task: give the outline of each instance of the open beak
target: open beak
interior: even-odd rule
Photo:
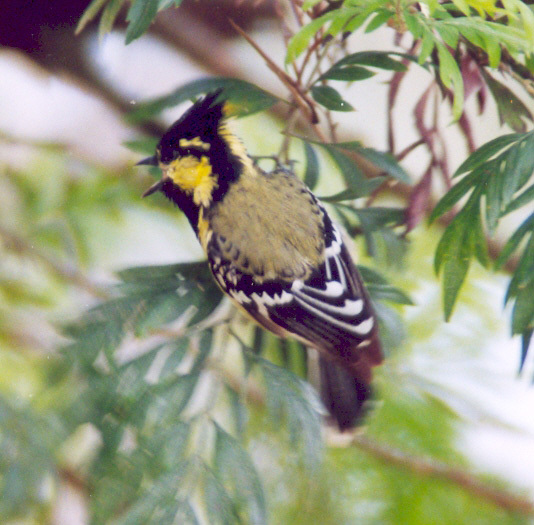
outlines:
[[[160,190],[161,190],[165,180],[166,179],[162,178],[150,187],[143,193],[142,197],[146,197]]]
[[[152,194],[161,189],[164,181],[164,179],[162,178],[154,184],[143,193],[142,197],[146,197]],[[156,155],[146,158],[136,163],[137,166],[142,165],[158,166],[158,161]]]
[[[138,162],[136,165],[145,165],[158,166],[158,162],[156,157],[154,154],[154,156],[146,158]]]

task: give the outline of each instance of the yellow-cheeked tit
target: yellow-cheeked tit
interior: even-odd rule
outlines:
[[[293,172],[280,167],[268,173],[259,168],[247,153],[243,145],[227,128],[226,103],[219,90],[196,102],[160,139],[155,156],[138,163],[160,166],[163,178],[145,192],[144,197],[160,190],[186,214],[206,254],[211,271],[220,288],[263,327],[282,337],[295,337],[320,352],[321,395],[323,402],[342,430],[352,427],[369,392],[372,366],[380,364],[382,357],[375,316],[362,280],[336,225],[318,200]]]

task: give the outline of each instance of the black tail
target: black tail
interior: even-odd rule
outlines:
[[[371,390],[368,384],[354,377],[353,373],[341,366],[320,356],[319,360],[320,370],[321,398],[323,403],[342,431],[350,428],[356,425],[364,412],[363,404],[371,396]]]

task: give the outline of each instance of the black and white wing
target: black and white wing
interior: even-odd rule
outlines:
[[[331,221],[325,210],[321,208],[324,214],[325,254],[324,261],[306,280],[298,279],[293,281],[269,280],[258,282],[252,276],[237,270],[233,264],[216,256],[211,257],[211,269],[220,286],[260,324],[279,335],[293,335],[345,365],[358,371],[364,381],[370,378],[370,368],[382,361],[381,352],[374,313],[360,276],[343,241],[339,228]]]

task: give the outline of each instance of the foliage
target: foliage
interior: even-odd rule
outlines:
[[[29,325],[28,305],[68,310],[69,286],[94,296],[91,307],[75,321],[61,325],[66,341],[58,354],[23,356],[36,377],[31,395],[18,403],[20,383],[6,380],[0,392],[0,513],[3,520],[32,515],[46,521],[51,487],[74,474],[88,495],[92,523],[303,523],[320,518],[322,523],[450,523],[478,521],[517,524],[534,509],[509,498],[488,498],[489,491],[475,491],[463,459],[452,444],[457,415],[422,389],[383,376],[377,383],[377,404],[364,433],[383,449],[323,447],[322,408],[308,381],[307,351],[300,343],[283,341],[246,324],[226,304],[203,262],[132,268],[117,273],[118,283],[103,290],[84,276],[84,267],[93,256],[96,235],[122,214],[124,202],[137,203],[140,190],[132,183],[83,165],[83,177],[73,177],[61,151],[47,151],[32,171],[5,173],[9,188],[17,194],[17,209],[0,216],[0,231],[6,253],[0,275],[2,340],[9,349],[31,346],[16,327]],[[407,234],[429,212],[433,179],[439,176],[447,189],[429,218],[449,220],[435,253],[435,271],[442,276],[444,316],[449,320],[473,258],[512,273],[505,300],[513,302],[512,333],[523,336],[523,366],[534,326],[534,216],[530,212],[501,248],[489,250],[489,240],[506,216],[529,207],[534,199],[532,112],[522,99],[534,82],[534,15],[530,6],[519,0],[493,1],[399,2],[347,0],[340,2],[305,1],[301,7],[294,1],[298,25],[286,42],[286,70],[282,70],[240,27],[233,26],[257,51],[291,95],[285,101],[252,83],[232,78],[202,78],[139,105],[125,119],[138,127],[170,108],[221,87],[238,117],[268,110],[278,102],[285,112],[284,138],[275,160],[292,166],[290,143],[302,146],[302,177],[311,188],[320,187],[329,173],[326,195],[321,195],[351,236],[360,236],[375,265],[400,268],[407,246]],[[378,151],[355,141],[339,142],[332,113],[357,110],[345,100],[346,87],[378,75],[390,75],[388,98],[388,152]],[[109,32],[126,4],[126,45],[145,34],[161,10],[180,7],[181,0],[93,0],[78,23],[78,32],[99,17],[99,34]],[[387,353],[393,354],[405,337],[398,306],[412,304],[410,297],[375,269],[359,267],[375,304]],[[413,117],[420,138],[402,151],[397,151],[393,111],[400,84],[414,67],[425,70],[430,84],[414,103]],[[488,95],[494,98],[501,122],[516,132],[496,138],[475,151],[464,100],[475,93],[482,112]],[[438,92],[449,105],[452,123],[464,134],[471,153],[451,177],[437,115]],[[350,51],[349,36],[359,30],[369,32],[388,27],[411,44],[391,51]],[[91,428],[99,437],[81,467],[71,465],[63,450],[81,429]],[[419,473],[420,457],[384,464],[383,456],[403,457],[408,453],[460,466],[466,485],[431,464],[429,480]],[[398,162],[423,145],[431,158],[416,185]],[[29,285],[17,269],[19,259],[30,260],[43,279]],[[10,350],[0,353],[5,374],[18,377]],[[133,151],[152,151],[154,137],[131,141]],[[398,187],[406,194],[406,207],[392,206],[388,200]],[[496,79],[496,71],[516,81],[514,88]],[[306,133],[295,127],[297,114],[307,123]],[[316,126],[326,121],[326,132]]]
[[[531,180],[534,163],[534,131],[529,133],[504,135],[486,144],[475,152],[459,167],[453,177],[463,177],[438,203],[431,216],[431,220],[443,215],[468,194],[467,200],[446,229],[436,251],[435,262],[436,272],[443,271],[445,317],[450,317],[461,286],[465,278],[472,258],[476,257],[482,265],[487,265],[489,261],[486,237],[483,225],[484,223],[490,235],[494,233],[501,219],[511,213],[534,201],[534,185]],[[512,319],[512,334],[522,334],[523,340],[522,367],[534,326],[534,303],[532,299],[534,291],[534,213],[531,213],[517,229],[504,246],[495,263],[496,268],[501,268],[516,250],[521,252],[516,269],[509,285],[505,301],[514,300]],[[523,240],[523,248],[519,249]]]
[[[118,295],[88,311],[81,320],[64,328],[64,332],[73,342],[63,349],[64,356],[86,383],[69,410],[80,418],[78,424],[89,423],[101,433],[103,445],[92,467],[88,482],[93,485],[91,501],[95,523],[106,522],[120,514],[120,523],[156,522],[167,523],[181,512],[188,515],[191,522],[197,522],[197,512],[192,502],[199,498],[195,486],[205,487],[201,497],[212,523],[265,523],[267,518],[262,486],[254,465],[240,441],[232,437],[214,419],[214,401],[209,394],[203,406],[187,411],[202,377],[216,373],[212,381],[217,382],[217,372],[224,377],[229,371],[219,370],[216,339],[233,334],[228,320],[210,319],[221,300],[221,294],[210,275],[205,262],[157,267],[153,266],[124,270],[117,275],[122,281],[115,287]],[[238,339],[247,374],[258,373],[265,384],[266,406],[272,419],[286,422],[292,448],[301,450],[306,468],[313,470],[319,463],[321,452],[320,424],[322,411],[311,386],[291,372],[261,357],[266,342],[259,338],[253,349]],[[226,387],[231,393],[234,432],[242,428],[246,386],[226,380]],[[369,292],[406,303],[408,298],[373,272],[364,271],[371,280]],[[133,349],[133,357],[123,355],[124,342],[133,334],[137,338],[148,338],[140,352]],[[176,329],[161,329],[172,321]],[[214,443],[208,438],[215,433]]]

